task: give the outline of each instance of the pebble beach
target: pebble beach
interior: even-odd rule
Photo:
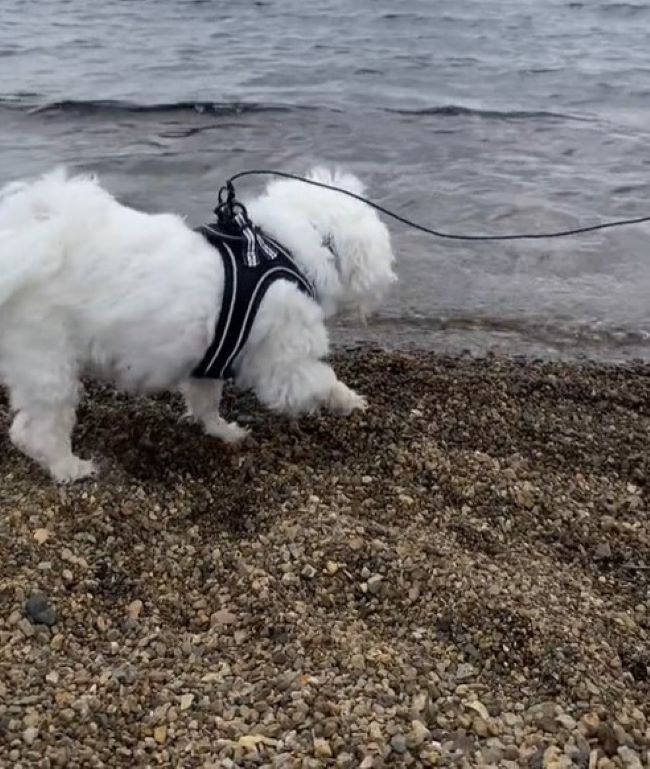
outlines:
[[[389,353],[366,348],[341,352],[335,362],[342,379],[369,397],[369,411],[346,419],[323,416],[290,422],[265,415],[247,395],[228,394],[225,412],[251,425],[253,437],[239,449],[223,446],[181,419],[181,403],[173,396],[137,400],[91,384],[80,409],[76,438],[80,453],[101,458],[100,478],[71,487],[56,487],[7,443],[8,403],[0,399],[0,761],[2,767],[360,767],[409,766],[639,769],[650,766],[650,526],[647,512],[650,406],[650,366],[548,363],[498,358],[443,358],[431,353]]]

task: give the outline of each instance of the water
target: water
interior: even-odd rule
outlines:
[[[319,160],[340,163],[363,176],[374,199],[424,223],[457,232],[504,232],[561,228],[650,213],[650,3],[549,0],[324,0],[308,3],[301,0],[102,0],[1,0],[0,23],[0,183],[46,170],[58,163],[99,172],[105,184],[127,202],[151,211],[176,210],[198,224],[209,216],[217,188],[230,173],[259,165],[300,172]],[[336,330],[339,341],[367,338],[400,348],[415,345],[455,352],[463,349],[606,359],[650,358],[650,227],[640,226],[562,240],[497,244],[467,244],[436,241],[391,223],[402,284],[367,330],[345,324]]]

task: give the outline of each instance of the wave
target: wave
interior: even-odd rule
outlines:
[[[406,109],[386,108],[386,111],[407,116],[474,117],[485,119],[507,120],[547,119],[564,120],[586,120],[586,118],[557,112],[547,111],[505,110],[496,110],[472,108],[452,104],[447,105],[414,109]]]
[[[255,102],[184,101],[165,103],[142,104],[119,100],[80,100],[70,99],[48,102],[40,102],[31,96],[26,98],[19,97],[0,98],[0,108],[26,111],[32,114],[68,114],[78,116],[97,116],[136,115],[177,114],[193,113],[214,116],[222,116],[269,112],[290,112],[314,108],[282,104],[271,104]]]
[[[648,5],[644,3],[613,2],[603,3],[596,5],[595,10],[607,13],[617,13],[621,15],[626,15],[630,16],[643,13],[647,13],[650,9]],[[567,6],[570,9],[582,9],[586,7],[594,8],[595,7],[585,2],[574,1],[576,2],[569,2]]]
[[[112,117],[130,115],[170,115],[191,113],[216,117],[260,113],[286,113],[323,110],[330,112],[340,112],[334,107],[277,103],[227,101],[223,102],[192,100],[164,103],[145,104],[121,100],[88,100],[66,99],[54,101],[47,101],[35,94],[26,94],[0,98],[0,108],[22,111],[35,115],[70,115],[78,117]],[[381,111],[405,116],[474,117],[485,119],[502,120],[551,119],[560,120],[586,120],[586,118],[551,111],[497,110],[472,108],[453,104],[413,109],[384,107]]]
[[[628,16],[636,15],[646,13],[650,10],[650,7],[646,4],[621,2],[617,3],[603,3],[596,8],[606,13],[615,13]]]

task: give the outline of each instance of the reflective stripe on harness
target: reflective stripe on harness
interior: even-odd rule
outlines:
[[[315,298],[313,287],[297,266],[287,250],[243,219],[237,222],[239,232],[235,236],[224,232],[216,225],[207,225],[196,230],[220,253],[224,268],[224,286],[221,307],[217,320],[214,338],[203,358],[191,375],[198,378],[227,379],[234,377],[233,367],[248,338],[261,303],[269,287],[278,280],[288,280],[311,298]]]

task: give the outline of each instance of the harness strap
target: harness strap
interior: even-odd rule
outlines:
[[[224,268],[224,282],[222,302],[215,329],[215,335],[202,360],[193,371],[192,376],[199,378],[228,379],[234,377],[233,366],[247,341],[261,303],[271,285],[278,280],[288,280],[311,298],[315,298],[313,287],[294,262],[289,252],[278,243],[247,223],[238,222],[243,236],[235,237],[209,225],[196,229],[220,254]]]

